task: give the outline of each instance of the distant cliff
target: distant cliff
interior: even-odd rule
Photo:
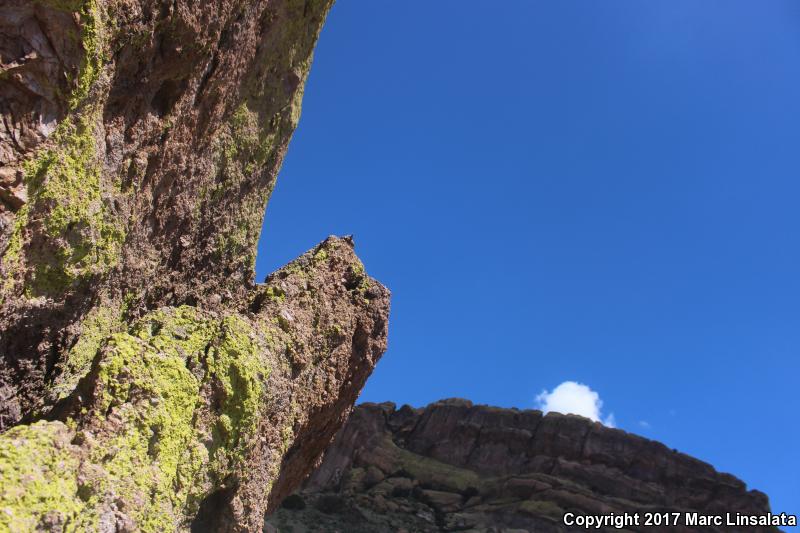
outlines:
[[[768,498],[761,492],[747,490],[744,483],[731,475],[717,472],[712,466],[650,440],[573,415],[478,406],[464,400],[445,400],[417,410],[407,406],[396,409],[394,404],[365,404],[356,408],[302,491],[288,498],[281,509],[268,519],[265,531],[374,533],[459,531],[511,533],[572,531],[561,523],[564,513],[591,514],[660,511],[761,514],[769,512]],[[631,528],[627,531],[734,531],[729,528]],[[751,527],[748,533],[778,531],[770,527]]]

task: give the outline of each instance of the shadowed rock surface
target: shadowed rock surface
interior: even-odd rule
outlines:
[[[299,115],[314,45],[333,0],[3,0],[0,11],[0,275],[0,531],[259,531],[264,513],[291,492],[308,473],[341,424],[386,345],[389,292],[367,276],[350,239],[332,237],[258,284],[253,281],[255,253],[265,207]]]
[[[768,498],[761,492],[746,489],[744,483],[729,474],[718,473],[708,464],[668,448],[659,443],[576,416],[473,405],[465,400],[444,400],[420,410],[405,406],[397,410],[393,404],[364,404],[356,407],[321,463],[299,492],[289,497],[268,520],[264,531],[286,533],[334,532],[363,533],[469,531],[505,533],[587,531],[562,525],[563,513],[597,514],[658,511],[760,514],[769,512]],[[632,528],[626,531],[738,531],[730,528]],[[770,527],[749,527],[738,530],[754,532],[778,531]]]

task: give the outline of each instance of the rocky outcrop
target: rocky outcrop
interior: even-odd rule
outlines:
[[[770,511],[765,494],[747,490],[743,482],[730,475],[716,472],[712,466],[656,442],[573,415],[477,406],[465,400],[444,400],[420,410],[405,406],[397,410],[393,404],[364,404],[357,407],[318,467],[299,492],[286,499],[281,509],[269,518],[264,530],[295,533],[344,531],[355,533],[468,531],[473,532],[544,532],[587,531],[563,525],[564,512],[588,515],[675,511],[680,512],[764,514]],[[697,527],[631,527],[622,531],[731,531],[736,529]],[[777,531],[769,527],[752,527],[746,531]]]
[[[30,414],[47,392],[47,382],[64,372],[63,349],[75,345],[88,321],[117,320],[120,314],[138,317],[155,308],[185,304],[222,309],[244,308],[252,297],[255,249],[265,208],[292,133],[299,118],[304,83],[310,67],[312,50],[332,0],[221,0],[201,2],[162,0],[7,0],[0,7],[3,72],[0,82],[4,118],[0,146],[3,181],[2,276],[0,319],[0,387],[3,391],[2,416],[6,425]]]
[[[367,276],[349,238],[330,238],[257,285],[253,280],[255,252],[265,207],[296,124],[316,39],[333,0],[5,0],[0,5],[0,253],[0,531],[258,531],[264,515],[305,477],[341,424],[386,344],[389,293]]]

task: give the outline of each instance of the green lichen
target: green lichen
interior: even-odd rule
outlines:
[[[219,446],[214,455],[218,470],[224,470],[230,465],[240,461],[247,438],[254,434],[257,427],[259,410],[264,393],[263,385],[269,374],[269,370],[261,359],[261,351],[255,341],[251,327],[247,322],[235,316],[229,316],[222,321],[220,341],[210,350],[207,365],[211,379],[221,385],[222,399],[222,414],[217,429],[217,440]]]
[[[18,215],[4,259],[8,269],[18,269],[23,258],[30,272],[25,289],[27,297],[50,296],[62,293],[77,282],[106,271],[116,263],[124,236],[120,222],[116,221],[103,200],[104,193],[117,192],[104,190],[101,178],[101,162],[95,150],[96,126],[102,120],[98,99],[90,99],[90,93],[96,87],[106,61],[108,38],[102,4],[96,0],[39,0],[40,4],[77,15],[80,20],[81,36],[75,36],[85,50],[77,77],[70,83],[74,88],[68,99],[71,115],[60,123],[48,141],[22,167],[30,201]],[[39,238],[47,241],[26,249],[26,241]],[[7,281],[4,290],[11,288]]]
[[[179,466],[186,477],[186,467],[199,466],[196,461],[184,464],[185,454],[195,436],[192,419],[199,402],[199,381],[186,366],[186,358],[193,355],[185,350],[195,343],[210,340],[204,335],[208,331],[204,324],[186,334],[185,340],[182,333],[166,327],[146,340],[130,334],[118,334],[113,337],[99,371],[98,383],[104,394],[96,413],[112,411],[125,431],[105,435],[102,446],[96,446],[90,455],[94,463],[101,464],[107,476],[95,489],[99,495],[113,490],[126,501],[145,499],[146,504],[133,512],[133,517],[141,531],[166,531],[174,529],[181,520],[181,512],[190,487],[174,487]]]
[[[408,477],[427,484],[433,488],[458,492],[463,492],[470,488],[476,488],[480,486],[480,477],[473,471],[444,464],[436,460],[410,452],[399,447],[393,450],[397,458],[396,470],[408,473]],[[394,444],[389,441],[384,445],[395,448]]]
[[[315,252],[313,258],[315,262],[319,262],[320,263],[326,261],[328,258],[328,253],[326,249],[321,247],[318,251]]]
[[[264,292],[265,297],[269,300],[273,302],[279,303],[283,303],[286,299],[286,294],[283,290],[278,287],[272,286],[267,286]]]
[[[107,40],[104,34],[104,26],[102,22],[103,14],[96,0],[83,1],[80,12],[83,20],[82,33],[82,42],[85,50],[85,54],[78,79],[76,88],[70,98],[70,109],[75,109],[89,96],[91,88],[101,75],[104,64],[107,60]]]
[[[13,287],[15,282],[15,278],[12,273],[18,270],[24,241],[24,231],[28,221],[29,205],[25,204],[18,212],[14,222],[9,242],[3,255],[3,265],[6,276],[2,288],[2,297],[9,293]]]
[[[27,290],[34,296],[60,293],[77,281],[105,272],[117,263],[121,246],[125,235],[120,223],[104,204],[100,163],[95,152],[94,120],[82,116],[74,120],[70,118],[64,120],[53,134],[51,147],[40,151],[35,158],[24,165],[26,183],[31,196],[30,211],[41,217],[41,231],[51,245],[47,250],[30,251],[27,258],[33,267],[33,275]]]
[[[0,530],[14,532],[34,531],[49,524],[58,530],[58,524],[65,526],[83,513],[86,504],[78,496],[78,486],[75,474],[79,465],[79,458],[69,444],[72,433],[67,426],[59,422],[39,422],[32,425],[12,428],[0,438],[0,526]],[[78,531],[74,527],[65,527],[65,531]]]
[[[344,331],[339,324],[333,324],[329,329],[326,336],[329,339],[335,342],[337,342],[344,338]]]
[[[68,352],[60,375],[53,387],[52,391],[58,399],[62,399],[71,394],[77,385],[79,380],[88,373],[97,353],[110,335],[121,328],[123,308],[111,305],[107,306],[101,305],[92,309],[82,322],[79,337],[77,341]]]
[[[247,445],[256,428],[267,370],[261,359],[261,351],[250,324],[237,317],[226,317],[220,322],[201,315],[188,306],[177,309],[152,313],[137,324],[130,334],[117,334],[112,338],[101,366],[98,381],[103,393],[97,412],[112,411],[124,421],[124,427],[133,429],[114,437],[95,452],[95,460],[102,461],[109,449],[118,450],[104,466],[117,493],[121,492],[131,498],[148,494],[150,504],[134,517],[142,531],[164,531],[173,529],[179,522],[192,514],[210,486],[222,480],[237,467],[241,467]],[[198,418],[195,412],[204,405],[199,392],[208,386],[221,392],[220,412],[213,425],[214,438],[210,444],[206,442],[202,417]],[[199,367],[203,373],[191,372]]]
[[[21,249],[22,251],[23,238],[22,234],[25,226],[27,225],[28,219],[29,206],[26,203],[18,212],[15,220],[14,225],[8,245],[4,254],[3,258],[7,265],[13,263],[17,263],[19,260]]]
[[[179,357],[184,357],[205,350],[210,340],[217,332],[217,327],[213,321],[191,306],[182,306],[177,308],[168,308],[152,312],[141,319],[131,328],[131,334],[148,343],[158,350],[166,352]]]
[[[217,182],[213,187],[202,189],[201,195],[207,203],[216,204],[229,194],[244,198],[240,209],[224,220],[224,226],[220,227],[215,245],[218,259],[229,259],[254,269],[255,263],[255,251],[265,207],[274,186],[274,179],[266,185],[266,190],[254,191],[244,190],[254,174],[263,170],[271,158],[276,157],[279,148],[280,130],[277,123],[278,118],[263,119],[244,102],[237,109],[218,135],[215,148],[217,174]]]
[[[294,431],[292,425],[287,425],[281,429],[281,437],[282,447],[281,451],[284,452],[288,450],[291,444],[294,439]]]
[[[235,316],[216,319],[187,306],[150,312],[127,332],[114,333],[99,345],[92,370],[92,403],[80,423],[21,426],[0,437],[0,524],[17,524],[13,531],[31,531],[51,513],[74,531],[92,530],[112,505],[121,506],[140,532],[172,531],[186,526],[204,498],[234,472],[244,475],[244,458],[257,428],[269,368],[262,358],[265,351],[260,338],[248,321]],[[115,314],[98,313],[91,321],[99,327]],[[209,408],[208,393],[219,394],[218,409]],[[98,344],[93,337],[84,345],[87,352]],[[81,444],[80,448],[67,446],[72,439]],[[80,461],[73,455],[80,449]]]
[[[367,292],[370,287],[370,280],[366,273],[365,269],[362,262],[356,258],[354,263],[348,267],[350,272],[353,277],[359,280],[356,288],[361,296],[368,301]]]
[[[277,136],[277,129],[273,123],[268,125],[272,127],[261,127],[257,113],[250,110],[247,104],[243,103],[235,111],[230,121],[230,136],[222,144],[223,155],[229,159],[223,163],[230,163],[232,159],[239,158],[244,164],[243,171],[246,176],[264,165],[275,148]]]
[[[99,78],[102,72],[104,64],[108,59],[108,38],[105,21],[106,16],[101,3],[96,0],[38,0],[38,3],[63,11],[77,14],[80,18],[81,30],[80,41],[84,49],[84,53],[77,78],[73,81],[75,88],[69,98],[69,106],[71,110],[77,109],[89,95],[93,85]]]
[[[240,184],[252,174],[262,168],[277,149],[278,129],[274,123],[263,123],[257,112],[251,111],[247,104],[243,103],[235,111],[217,138],[216,153],[216,161],[220,179],[216,189],[210,192],[211,199],[220,199],[226,189]]]
[[[248,227],[243,225],[238,225],[229,230],[218,235],[216,246],[216,250],[219,258],[226,257],[238,257],[250,249],[254,241],[252,233]]]

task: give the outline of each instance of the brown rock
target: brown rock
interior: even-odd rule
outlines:
[[[0,130],[0,168],[5,169],[0,189],[18,203],[5,201],[0,232],[0,274],[0,390],[6,390],[0,412],[6,425],[42,410],[41,402],[53,380],[66,371],[66,354],[99,312],[136,318],[158,307],[184,305],[245,311],[254,294],[253,264],[264,212],[291,135],[299,119],[302,94],[316,39],[332,0],[216,0],[198,3],[181,0],[102,0],[44,1],[10,0],[0,5],[0,43],[4,65],[13,74],[0,77],[0,102],[5,124]],[[19,181],[11,169],[26,170]]]
[[[160,531],[260,531],[265,510],[274,508],[308,473],[342,423],[386,344],[390,292],[366,274],[350,239],[332,237],[256,285],[253,266],[264,210],[300,113],[300,105],[316,39],[333,0],[10,0],[0,3],[0,114],[0,360],[0,530]]]
[[[758,515],[770,511],[766,496],[758,491],[748,491],[743,483],[729,474],[718,473],[706,463],[671,450],[661,444],[572,415],[477,406],[462,400],[445,400],[421,409],[388,409],[389,404],[363,404],[355,409],[319,466],[302,488],[306,500],[341,492],[330,473],[332,468],[344,473],[363,471],[377,464],[391,476],[401,476],[414,490],[394,492],[393,501],[416,512],[393,512],[374,500],[371,492],[351,492],[344,498],[362,512],[358,520],[350,522],[347,516],[327,526],[355,532],[389,532],[395,523],[410,531],[516,531],[559,532],[572,531],[562,524],[563,513],[596,514],[657,511],[738,512]],[[280,512],[269,517],[267,522],[283,528],[305,518]],[[722,531],[722,529],[679,527],[668,530],[678,532]],[[435,517],[428,529],[420,528],[419,517]],[[752,531],[777,531],[773,528],[756,528]],[[648,531],[643,527],[631,531]]]

